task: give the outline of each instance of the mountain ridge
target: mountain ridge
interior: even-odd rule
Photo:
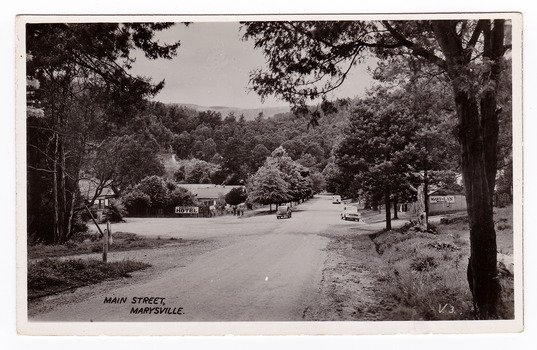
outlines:
[[[236,107],[226,106],[203,106],[195,104],[187,103],[172,103],[170,104],[189,108],[198,111],[209,111],[218,112],[222,114],[222,118],[224,118],[230,113],[234,113],[237,118],[242,114],[246,120],[253,120],[262,112],[265,118],[270,118],[277,114],[286,113],[290,112],[290,107],[269,107],[247,108]]]

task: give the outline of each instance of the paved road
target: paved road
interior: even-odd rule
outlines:
[[[222,217],[207,219],[132,219],[127,223],[115,225],[114,231],[131,232],[148,235],[171,236],[189,239],[213,239],[228,243],[217,249],[199,256],[186,266],[171,269],[144,283],[116,289],[105,295],[96,295],[81,303],[60,306],[51,312],[37,316],[34,320],[61,321],[278,321],[299,321],[307,308],[315,304],[321,277],[327,239],[319,235],[331,225],[362,225],[358,223],[344,222],[339,219],[340,206],[332,204],[329,196],[319,196],[297,207],[291,219],[277,220],[274,215],[253,216],[248,218]],[[132,307],[143,307],[146,313],[149,307],[171,308],[162,310],[167,314],[155,314],[157,309],[150,314],[132,314]],[[157,305],[141,304],[131,304],[134,297],[161,297]],[[128,298],[126,304],[104,304],[104,297]],[[179,307],[182,314],[178,315]]]

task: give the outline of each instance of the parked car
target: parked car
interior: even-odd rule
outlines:
[[[291,209],[289,205],[279,205],[276,212],[277,219],[286,218],[290,218],[292,217],[292,213]]]
[[[332,203],[335,204],[340,204],[341,202],[341,197],[339,196],[334,196],[332,200]]]
[[[360,213],[358,212],[358,208],[355,206],[344,206],[343,210],[341,213],[341,219],[344,220],[350,220],[359,221],[361,217]]]

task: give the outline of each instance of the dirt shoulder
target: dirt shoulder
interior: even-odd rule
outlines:
[[[382,294],[383,285],[376,279],[376,272],[371,268],[379,263],[372,263],[372,259],[378,259],[375,255],[375,247],[368,235],[356,236],[347,229],[340,229],[323,235],[331,240],[326,247],[327,259],[325,263],[319,292],[320,294],[319,303],[316,307],[308,309],[304,316],[305,321],[334,321],[357,320],[368,321],[385,320],[389,311],[393,308],[393,304],[386,301]]]

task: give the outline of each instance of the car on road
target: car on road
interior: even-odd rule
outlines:
[[[339,204],[343,201],[341,201],[341,197],[339,196],[334,196],[332,200],[332,203],[335,204]]]
[[[344,206],[343,210],[341,213],[341,219],[344,220],[349,220],[360,221],[361,216],[356,206],[350,206],[346,205],[348,206]]]
[[[292,216],[292,211],[290,207],[291,206],[284,204],[286,205],[279,205],[276,212],[277,219],[286,218],[291,218]]]

